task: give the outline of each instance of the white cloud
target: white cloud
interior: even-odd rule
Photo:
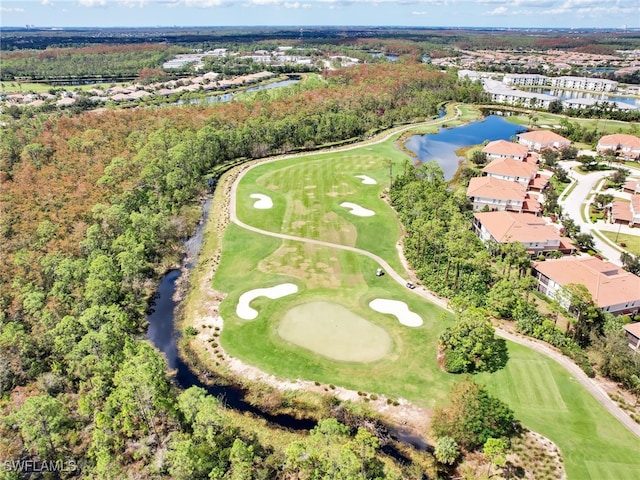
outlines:
[[[105,0],[78,0],[79,5],[85,7],[103,7],[107,5],[107,1]]]
[[[180,0],[175,3],[181,4],[185,4],[184,5],[189,7],[204,8],[217,7],[226,6],[230,4],[231,2],[224,0]]]
[[[412,11],[411,13],[412,15],[421,16],[428,15],[428,12],[426,11]]]
[[[46,6],[53,6],[53,2],[52,4],[51,0],[41,0],[41,5]]]
[[[142,8],[148,5],[153,2],[150,0],[117,0],[120,5],[131,8],[136,7]]]
[[[24,9],[23,8],[13,7],[4,7],[0,6],[0,12],[11,13],[20,13],[24,12]]]
[[[485,13],[485,15],[493,16],[500,15],[504,15],[508,13],[507,7],[503,6],[499,6],[501,7],[496,7],[496,8],[489,12]]]

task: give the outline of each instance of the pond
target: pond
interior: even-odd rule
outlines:
[[[504,140],[510,140],[514,135],[526,131],[525,127],[511,123],[500,116],[492,115],[480,121],[473,122],[467,125],[451,128],[442,128],[437,134],[414,135],[406,142],[406,147],[413,152],[420,162],[435,160],[443,170],[446,181],[452,179],[459,167],[459,156],[455,153],[459,148],[480,144],[485,141]]]
[[[212,95],[200,98],[195,98],[186,100],[179,100],[174,104],[182,104],[186,103],[191,104],[205,104],[222,103],[230,101],[237,93],[251,92],[285,87],[298,83],[301,80],[295,79],[288,79],[248,88],[238,92]]]

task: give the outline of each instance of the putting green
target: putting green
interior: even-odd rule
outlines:
[[[365,363],[377,361],[386,356],[392,350],[392,340],[384,329],[357,315],[339,304],[322,301],[317,301],[296,306],[286,312],[277,329],[279,336],[291,343],[333,360]]]

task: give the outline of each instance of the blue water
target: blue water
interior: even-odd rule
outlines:
[[[437,134],[413,135],[406,143],[406,147],[413,152],[420,162],[435,160],[442,169],[446,180],[452,179],[458,168],[459,157],[454,152],[463,147],[480,144],[485,141],[504,140],[510,140],[512,136],[527,130],[522,126],[507,122],[502,116],[489,116],[484,119],[463,126],[441,129]]]
[[[174,103],[177,104],[182,104],[186,103],[193,104],[202,104],[221,103],[230,101],[234,97],[236,93],[227,93],[225,94],[218,94],[200,98],[190,99],[186,101],[180,100]],[[284,80],[252,87],[240,92],[251,92],[276,88],[280,88],[289,86],[299,82],[301,80],[293,79],[287,79],[289,80]]]

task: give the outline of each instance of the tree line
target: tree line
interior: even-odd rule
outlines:
[[[286,478],[295,472],[302,477],[333,473],[347,479],[363,471],[366,478],[381,478],[402,467],[381,466],[379,444],[371,435],[333,423],[322,424],[306,441],[289,445],[283,455],[248,432],[230,427],[218,402],[197,389],[179,393],[167,375],[165,360],[141,338],[146,326],[145,311],[159,276],[181,256],[181,240],[188,236],[201,215],[200,199],[206,189],[205,175],[223,162],[249,159],[358,138],[400,122],[418,121],[435,115],[443,101],[455,99],[459,92],[452,77],[418,64],[364,66],[332,73],[312,89],[299,88],[286,97],[265,98],[210,107],[175,107],[43,115],[23,117],[5,126],[0,141],[0,237],[4,248],[0,263],[0,449],[4,459],[34,458],[52,460],[70,458],[81,459],[79,471],[67,475],[121,478],[131,472],[145,476],[167,475],[178,478]],[[449,281],[462,282],[468,273],[465,266],[451,264]]]

